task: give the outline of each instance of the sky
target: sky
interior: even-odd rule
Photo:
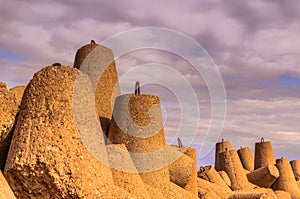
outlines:
[[[125,0],[113,1],[102,1],[94,0],[88,1],[68,0],[34,1],[0,0],[0,81],[7,83],[9,87],[28,84],[34,73],[47,66],[57,62],[72,66],[76,50],[93,39],[101,43],[114,35],[137,28],[152,27],[168,28],[179,32],[193,39],[201,45],[209,55],[217,67],[223,80],[226,93],[226,115],[221,133],[217,138],[231,141],[232,145],[236,149],[247,146],[254,152],[255,142],[259,142],[261,137],[272,143],[276,158],[285,157],[290,160],[299,159],[300,126],[299,121],[300,113],[300,1],[288,0],[253,0],[249,1],[233,0],[194,0],[180,1],[176,0],[154,1]],[[196,121],[199,125],[194,138],[189,131],[182,137],[183,143],[192,139],[194,147],[199,151],[211,121],[211,99],[203,77],[196,73],[192,65],[177,55],[157,49],[143,49],[125,54],[116,60],[118,74],[120,78],[141,64],[157,63],[169,66],[180,73],[191,85],[196,95],[200,112],[200,119]],[[154,84],[142,85],[143,76],[136,76],[141,82],[143,92],[158,95],[161,99],[161,104],[165,120],[165,131],[167,142],[171,143],[176,136],[176,131],[182,123],[194,125],[195,121],[188,117],[182,118],[181,104],[176,93],[169,88]],[[204,157],[198,157],[198,165],[214,164],[214,148]],[[120,81],[122,93],[127,92],[128,84],[134,86],[134,82]],[[181,88],[176,79],[169,78],[170,82]],[[154,74],[164,79],[169,75],[162,73]],[[191,104],[186,110],[195,109]]]

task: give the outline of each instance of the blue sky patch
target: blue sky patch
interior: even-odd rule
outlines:
[[[0,59],[9,59],[15,61],[16,63],[20,63],[21,61],[21,59],[19,55],[15,53],[11,52],[3,51],[5,52],[0,52]]]
[[[279,79],[279,83],[280,87],[287,88],[294,88],[294,89],[299,87],[300,85],[300,79],[298,78],[293,77],[285,75],[286,76],[281,76]]]
[[[261,83],[262,86],[268,88],[270,88],[274,85],[270,82],[265,81]]]

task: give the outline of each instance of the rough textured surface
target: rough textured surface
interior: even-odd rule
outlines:
[[[12,142],[4,172],[7,182],[0,172],[0,198],[21,198],[142,198],[146,199],[155,198],[222,198],[286,198],[300,198],[299,180],[299,161],[291,161],[290,166],[284,158],[276,161],[276,167],[272,165],[274,158],[271,143],[262,141],[255,146],[255,171],[253,157],[248,147],[242,148],[237,152],[231,149],[231,144],[224,140],[216,145],[216,158],[215,165],[220,174],[211,166],[202,168],[198,174],[201,179],[197,177],[196,150],[189,147],[174,147],[166,145],[162,120],[159,97],[151,95],[129,94],[116,97],[120,93],[114,58],[111,49],[92,43],[82,47],[76,52],[74,67],[80,70],[58,64],[54,66],[45,68],[36,74],[26,89],[18,117],[18,106],[22,98],[25,87],[17,87],[10,90],[4,83],[0,83],[0,122],[1,126],[0,143],[0,154],[2,158],[2,167],[10,140],[13,134]],[[270,189],[259,188],[247,181],[246,173],[250,181],[260,186],[270,187],[277,177],[280,172],[280,176],[272,188],[277,189],[276,194]],[[104,134],[117,144],[104,145],[112,142],[105,140]],[[11,192],[7,180],[15,193]],[[232,192],[228,185],[234,190],[240,190]]]
[[[92,83],[95,87],[96,96],[95,94],[96,112],[100,120],[103,133],[107,136],[111,118],[112,116],[113,107],[116,96],[120,95],[120,91],[117,74],[115,62],[112,50],[108,48],[101,45],[95,44],[89,44],[80,48],[77,52],[75,56],[74,67],[79,68],[83,72],[89,75],[91,79]]]
[[[290,162],[291,166],[296,180],[299,181],[300,179],[300,160],[293,160],[291,161]]]
[[[267,197],[268,196],[264,193],[255,193],[247,191],[248,192],[239,192],[235,193],[227,199],[266,199]]]
[[[215,184],[203,179],[199,178],[197,178],[198,192],[198,196],[201,198],[208,198],[214,195],[216,195],[220,198],[223,199],[227,199],[231,194],[232,196],[232,191],[225,188],[221,186]]]
[[[198,195],[197,176],[197,152],[195,148],[183,146],[180,150],[186,155],[190,157],[193,161],[194,168],[192,174],[191,179],[185,187],[185,189],[191,192],[192,194],[197,195]]]
[[[15,197],[12,191],[3,175],[1,171],[0,172],[0,198],[3,199],[15,199]]]
[[[145,187],[150,195],[151,197],[151,199],[164,199],[164,195],[162,194],[161,190],[153,187],[154,186],[149,185],[146,183],[145,182]]]
[[[244,169],[244,173],[247,174],[251,173],[250,172],[249,170]]]
[[[268,165],[264,167],[262,167],[253,171],[246,175],[249,181],[250,182],[261,187],[267,187],[265,188],[271,187],[271,186],[279,176],[279,172],[275,165]]]
[[[255,143],[255,169],[256,169],[269,165],[275,164],[275,160],[273,151],[272,147],[271,142],[265,142],[262,138],[261,142],[259,142]]]
[[[249,147],[244,147],[246,148],[241,148],[238,150],[237,151],[242,164],[245,169],[250,171],[254,170],[254,158],[251,151]]]
[[[18,105],[20,105],[24,92],[26,88],[26,86],[17,86],[10,89],[10,94],[14,96]]]
[[[106,167],[93,156],[89,152],[79,137],[73,115],[73,106],[72,101],[75,78],[77,74],[77,69],[63,66],[55,67],[47,67],[36,73],[25,90],[16,127],[14,133],[4,172],[6,178],[17,198],[80,198],[84,197],[89,198],[116,198],[122,196],[131,197],[128,193],[113,185],[113,180],[110,168]],[[97,147],[105,150],[105,146],[101,144],[103,141],[99,140],[99,144]],[[86,122],[90,118],[82,118],[82,122]],[[83,102],[84,103],[86,99],[76,99]]]
[[[228,198],[230,199],[234,198],[239,199],[253,199],[257,198],[272,199],[277,199],[276,195],[272,189],[266,188],[255,188],[257,189],[249,190],[242,190],[234,191],[232,196]]]
[[[188,191],[197,196],[198,195],[197,180],[197,167],[196,150],[190,147],[183,146],[182,148],[178,148],[178,146],[173,146],[173,148],[182,154],[180,157],[170,164],[169,168],[170,176],[170,181],[174,183]]]
[[[226,183],[214,168],[210,165],[209,166],[201,167],[199,172],[198,170],[198,177],[199,177],[217,185],[221,186],[230,191],[230,189]]]
[[[169,170],[163,156],[155,155],[156,152],[162,150],[166,146],[162,121],[162,117],[159,98],[157,96],[149,95],[141,95],[127,94],[117,97],[114,108],[113,117],[109,131],[109,141],[115,144],[125,144],[132,157],[134,163],[144,182],[160,189],[168,189],[169,177]]]
[[[274,190],[280,190],[285,191],[290,193],[293,199],[300,199],[300,190],[298,186],[297,185],[291,166],[288,161],[287,159],[283,158],[276,160],[276,167],[278,168],[279,172],[279,177],[274,184],[273,187]]]
[[[211,191],[202,191],[204,192],[199,192],[198,197],[198,198],[203,199],[220,199],[220,198],[215,192]]]
[[[170,182],[168,186],[169,186],[169,188],[167,192],[163,191],[164,197],[167,199],[181,198],[188,199],[197,199],[198,197],[182,188],[175,184],[171,182]]]
[[[287,192],[279,190],[278,190],[276,191],[275,192],[275,193],[278,199],[292,199],[291,196],[291,194]]]
[[[114,126],[111,127],[110,132],[111,140],[120,141],[128,140],[129,148],[134,148],[136,152],[155,151],[165,146],[165,140],[163,132],[163,128],[161,111],[159,98],[157,96],[142,94],[143,95],[126,94],[119,96],[116,100],[115,107],[113,115],[114,122]],[[144,149],[143,146],[136,146],[135,141],[141,144],[145,144],[147,149]],[[126,131],[127,132],[119,132],[121,131]],[[144,140],[141,138],[145,138]]]
[[[245,189],[246,190],[252,189],[255,187],[249,183],[247,177],[245,173],[242,165],[239,158],[236,150],[229,150],[231,151],[226,151],[219,154],[220,162],[220,169],[225,171],[228,175],[231,181],[231,189],[234,190],[241,190]]]
[[[276,199],[276,194],[272,195],[268,193],[263,193],[248,191],[235,191],[233,195],[228,198],[229,199]]]
[[[125,94],[117,97],[114,108],[113,119],[111,126],[109,130],[109,140],[114,143],[119,144],[124,143],[129,151],[139,153],[151,152],[159,150],[163,148],[166,144],[164,135],[164,131],[162,122],[162,118],[160,106],[160,101],[157,96],[149,95],[143,95]],[[153,109],[152,106],[158,107],[157,109]],[[154,110],[152,113],[149,111]]]
[[[114,184],[122,188],[133,195],[134,195],[138,198],[145,199],[149,199],[151,198],[144,184],[133,163],[125,145],[124,144],[120,144],[116,145],[112,144],[106,146],[107,148],[108,156],[110,164],[112,170],[112,174],[114,182]],[[123,169],[124,170],[119,170],[119,165],[122,165]],[[129,170],[130,172],[125,172]]]
[[[231,185],[231,181],[228,175],[225,171],[219,171],[218,173],[225,182],[227,185],[228,186],[230,187]]]
[[[25,90],[25,86],[20,86],[10,89],[9,89],[5,83],[0,82],[0,131],[0,170],[2,170],[3,171],[6,159],[10,144],[14,126],[15,124],[17,115],[19,111],[19,106],[21,102],[24,90]]]
[[[150,194],[152,199],[172,199],[176,198],[189,199],[197,199],[197,196],[194,195],[182,188],[171,182],[171,183],[168,184],[168,190],[161,190],[153,187],[153,186],[146,184],[145,184],[147,189]]]
[[[218,172],[219,171],[221,170],[220,166],[221,162],[220,164],[219,154],[222,152],[223,152],[227,150],[228,151],[232,149],[232,147],[229,141],[226,141],[222,140],[222,142],[220,142],[216,143],[215,160],[215,168]]]
[[[197,152],[195,148],[184,146],[183,145],[181,149],[180,147],[180,151],[183,152],[183,153],[191,158],[197,163]],[[197,164],[195,164],[195,165],[197,169]],[[179,149],[177,145],[176,147],[178,149]]]

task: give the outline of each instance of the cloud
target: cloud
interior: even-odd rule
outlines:
[[[193,38],[204,47],[217,65],[223,77],[227,94],[227,117],[222,136],[232,141],[233,145],[237,147],[241,144],[254,146],[254,142],[262,136],[272,140],[277,154],[281,152],[289,158],[294,158],[299,150],[295,140],[299,141],[299,125],[297,121],[297,111],[299,107],[300,88],[298,81],[300,77],[300,42],[299,38],[300,26],[300,2],[291,0],[282,1],[278,0],[269,1],[257,0],[247,1],[233,0],[229,2],[218,0],[158,1],[144,2],[136,0],[131,1],[123,0],[117,2],[111,1],[100,2],[95,0],[85,2],[77,0],[32,1],[22,2],[14,0],[6,2],[2,1],[0,9],[0,80],[8,83],[10,87],[21,84],[27,84],[35,72],[47,65],[57,62],[72,66],[76,50],[93,39],[100,43],[112,35],[138,27],[154,26],[175,29]],[[171,66],[190,82],[198,98],[201,113],[200,126],[195,143],[199,147],[209,125],[211,114],[211,99],[206,85],[201,75],[197,74],[193,66],[178,56],[170,53],[157,50],[143,50],[124,55],[116,61],[120,77],[137,65],[154,62]],[[159,95],[167,112],[168,118],[166,129],[166,138],[172,138],[181,118],[178,100],[164,88],[157,89],[157,85],[147,85],[144,91]],[[184,44],[180,44],[174,41],[173,45],[178,45],[185,51]],[[163,78],[167,78],[167,74],[155,74]],[[126,86],[132,86],[133,82],[127,82]],[[170,79],[175,85],[176,79]],[[282,135],[286,144],[282,144]],[[2,56],[9,51],[10,55]],[[212,152],[208,159],[212,159]]]

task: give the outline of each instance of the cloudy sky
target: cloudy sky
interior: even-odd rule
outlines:
[[[182,33],[198,42],[207,52],[217,66],[224,82],[227,99],[227,111],[223,130],[218,140],[222,138],[231,141],[233,147],[248,146],[254,151],[254,144],[262,137],[272,142],[276,158],[283,156],[291,159],[299,159],[300,126],[299,122],[300,96],[300,1],[288,0],[253,0],[249,1],[233,0],[224,1],[220,0],[154,1],[123,0],[117,1],[85,1],[72,0],[32,1],[0,0],[1,5],[0,10],[0,81],[6,82],[10,87],[27,84],[35,72],[46,66],[56,62],[72,66],[76,50],[93,39],[100,43],[116,34],[136,28],[151,27],[159,27],[172,29]],[[193,66],[178,56],[166,51],[143,49],[125,55],[117,59],[117,69],[120,77],[140,64],[159,63],[172,67],[190,82],[197,96],[201,116],[196,137],[193,141],[193,145],[199,150],[210,123],[211,111],[211,102],[207,87],[201,76],[196,74]],[[156,85],[145,85],[143,91],[159,95],[166,118],[166,136],[169,143],[176,135],[176,131],[181,122],[194,123],[188,118],[181,118],[180,103],[176,94],[172,89]],[[214,150],[206,156],[198,159],[199,164],[213,164]],[[188,131],[186,135],[181,138],[185,141],[191,139]],[[124,81],[122,87],[125,93],[126,84],[135,84]],[[159,74],[165,79],[169,74]],[[136,79],[143,80],[143,76]]]

